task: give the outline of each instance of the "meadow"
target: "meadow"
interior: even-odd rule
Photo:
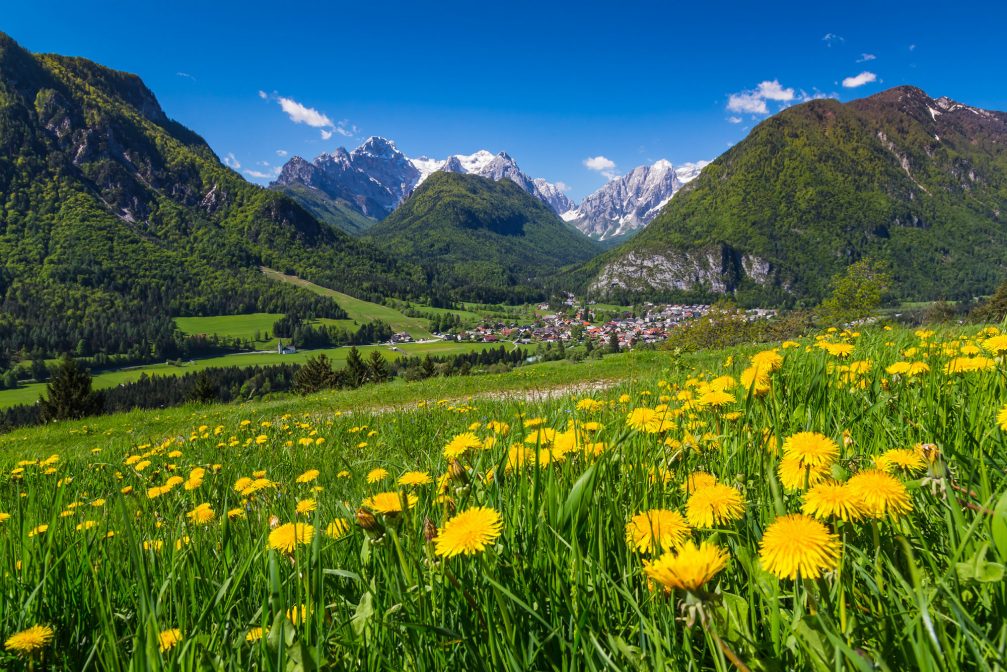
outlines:
[[[350,347],[307,350],[282,355],[277,352],[260,352],[234,353],[186,361],[141,365],[95,372],[93,382],[95,389],[103,389],[138,380],[142,376],[177,376],[215,367],[270,365],[295,363],[302,364],[310,357],[324,354],[337,366],[341,366],[350,352]],[[363,357],[368,357],[371,350],[377,350],[387,359],[392,361],[404,356],[444,356],[500,347],[500,343],[490,344],[470,342],[434,341],[426,343],[407,343],[397,345],[398,350],[393,350],[386,345],[357,346]],[[13,389],[0,390],[0,408],[21,404],[33,404],[46,390],[46,383],[27,383]]]
[[[1,666],[43,669],[310,670],[314,669],[673,670],[1003,669],[1007,636],[1003,562],[1007,561],[1006,336],[997,327],[909,331],[876,327],[859,333],[831,331],[801,340],[680,356],[669,352],[630,353],[579,365],[534,366],[501,376],[482,376],[367,389],[252,405],[169,409],[24,430],[0,439],[0,563]],[[528,392],[550,381],[604,380],[566,395],[530,400]]]

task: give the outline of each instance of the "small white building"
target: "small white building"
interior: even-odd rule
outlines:
[[[278,343],[278,354],[284,355],[285,354],[291,354],[296,353],[296,348],[293,344],[289,344],[285,346],[281,339]]]

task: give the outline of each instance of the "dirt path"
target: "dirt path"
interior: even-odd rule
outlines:
[[[486,400],[506,400],[532,402],[538,402],[581,394],[587,394],[604,390],[613,387],[621,381],[614,379],[604,379],[536,389],[498,390],[461,397],[449,397],[444,400],[454,404],[471,401]],[[370,415],[382,414],[417,408],[415,403],[368,407],[350,411],[350,413]]]

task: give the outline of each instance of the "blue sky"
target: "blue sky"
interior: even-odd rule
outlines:
[[[287,2],[97,2],[91,1],[5,2],[0,28],[30,50],[83,56],[115,68],[138,73],[154,91],[169,115],[202,134],[216,151],[250,179],[262,183],[284,160],[282,153],[310,158],[341,145],[351,148],[371,134],[392,138],[407,155],[438,157],[483,149],[509,152],[526,173],[569,185],[569,195],[578,200],[614,175],[662,158],[678,163],[716,157],[768,114],[813,95],[834,95],[845,101],[906,83],[980,107],[1007,110],[1007,61],[1002,34],[1007,21],[1007,3],[957,4],[917,2],[773,3],[582,1],[575,3],[525,2]]]

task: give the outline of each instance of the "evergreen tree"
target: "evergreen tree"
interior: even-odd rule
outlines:
[[[201,403],[208,403],[214,401],[218,398],[218,391],[217,387],[206,372],[203,372],[197,376],[190,396],[191,400]]]
[[[298,370],[294,376],[293,383],[293,390],[298,393],[304,395],[328,388],[332,384],[334,377],[334,372],[330,361],[323,353],[316,357],[311,357]]]
[[[92,390],[92,379],[89,371],[80,365],[66,353],[52,374],[51,381],[47,383],[45,396],[40,397],[41,415],[45,422],[66,419],[75,419],[100,413],[102,406],[102,397]]]
[[[609,338],[609,352],[614,354],[620,352],[619,337],[617,331],[611,331]]]
[[[356,347],[352,347],[347,357],[345,369],[348,381],[350,387],[358,387],[368,380],[368,375],[369,371],[367,366]]]
[[[48,368],[43,358],[39,357],[36,357],[32,359],[31,370],[32,376],[36,382],[43,382],[49,377],[50,373]]]
[[[367,363],[368,369],[368,381],[380,383],[391,379],[391,372],[388,364],[384,357],[378,350],[373,350]]]
[[[421,365],[421,369],[423,373],[424,377],[428,378],[434,376],[435,370],[434,363],[429,354],[427,354],[423,360]]]

